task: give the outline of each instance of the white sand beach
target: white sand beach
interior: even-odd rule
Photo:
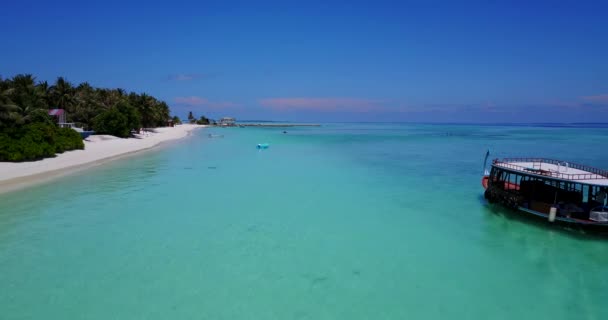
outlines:
[[[16,163],[6,162],[0,162],[0,193],[22,188],[38,182],[43,182],[66,173],[86,168],[136,152],[149,149],[167,141],[183,138],[189,135],[191,131],[206,126],[198,125],[184,124],[173,127],[167,127],[151,129],[148,133],[141,135],[136,135],[136,138],[123,139],[107,135],[93,135],[84,140],[85,149],[66,152],[53,158],[48,158],[38,161]]]

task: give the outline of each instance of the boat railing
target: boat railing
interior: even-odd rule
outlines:
[[[502,159],[497,159],[493,160],[493,164],[498,164],[502,167],[513,169],[519,171],[553,177],[562,179],[573,180],[585,180],[608,179],[608,171],[574,163],[544,158],[506,158]],[[558,167],[563,166],[583,171],[587,173],[570,173],[570,174],[557,171],[543,170],[535,168],[529,168],[512,163],[514,162],[548,163],[549,164],[557,165]]]

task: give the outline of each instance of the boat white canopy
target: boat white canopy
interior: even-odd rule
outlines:
[[[603,170],[591,167],[563,161],[541,158],[505,158],[503,159],[495,159],[492,164],[493,166],[523,173],[523,174],[536,176],[585,184],[601,186],[608,186],[608,171]]]

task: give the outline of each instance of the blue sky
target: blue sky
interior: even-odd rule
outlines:
[[[608,1],[498,1],[462,2],[458,1],[346,2],[285,1],[273,2],[166,2],[162,4],[109,1],[95,3],[32,1],[23,3],[5,3],[0,14],[0,76],[7,78],[19,73],[32,73],[40,80],[54,81],[57,76],[63,76],[73,83],[87,81],[95,86],[114,87],[151,94],[168,102],[175,114],[183,117],[189,110],[215,118],[230,114],[238,118],[301,121],[412,121],[435,122],[607,122],[608,111]]]

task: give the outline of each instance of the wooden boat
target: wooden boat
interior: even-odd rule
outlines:
[[[588,227],[599,227],[608,232],[608,209],[606,205],[608,184],[608,171],[586,166],[558,160],[539,158],[505,158],[492,160],[490,172],[484,169],[484,175],[481,182],[485,190],[484,196],[490,203],[494,203],[539,217],[551,222]]]

